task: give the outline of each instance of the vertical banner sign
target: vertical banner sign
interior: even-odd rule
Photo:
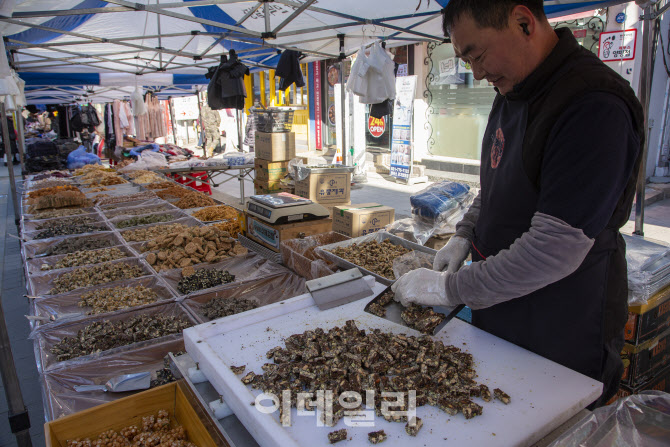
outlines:
[[[314,90],[315,120],[315,128],[316,150],[323,150],[322,141],[323,141],[322,134],[322,89],[321,66],[321,62],[313,62]]]
[[[413,112],[413,107],[417,77],[415,76],[408,76],[406,77],[396,78],[396,96],[394,109],[392,139],[391,162],[390,174],[394,177],[407,180],[410,178],[413,155],[413,134],[412,130]]]
[[[166,142],[168,141],[167,138],[173,136],[173,132],[172,121],[170,117],[169,104],[169,100],[165,100],[160,102],[163,104],[164,109],[164,113],[163,115],[165,119],[166,127],[168,135],[166,137]]]

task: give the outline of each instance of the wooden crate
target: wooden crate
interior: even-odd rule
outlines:
[[[142,417],[155,414],[162,409],[168,410],[173,425],[182,425],[185,429],[189,440],[199,447],[215,447],[222,444],[220,440],[216,443],[187,397],[179,382],[174,382],[169,384],[149,390],[64,417],[45,424],[45,438],[47,447],[65,447],[68,440],[93,438],[108,430],[118,430],[131,425],[142,426]]]

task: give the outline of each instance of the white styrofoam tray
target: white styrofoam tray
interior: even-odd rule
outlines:
[[[315,446],[328,446],[327,433],[347,427],[351,447],[368,445],[367,433],[384,428],[388,436],[387,445],[439,445],[460,446],[471,445],[502,446],[531,445],[558,427],[596,399],[601,393],[603,384],[478,329],[460,320],[454,319],[434,338],[468,351],[474,356],[478,376],[475,381],[488,385],[490,389],[500,388],[511,396],[512,402],[507,406],[496,400],[488,403],[475,399],[483,408],[483,415],[467,421],[461,413],[453,417],[429,405],[417,409],[417,414],[425,422],[416,439],[405,434],[403,423],[390,423],[375,417],[375,428],[348,427],[343,419],[334,427],[317,427],[316,416],[297,416],[297,410],[292,408],[292,427],[282,427],[277,414],[263,414],[252,404],[260,391],[244,385],[228,367],[246,365],[246,371],[262,372],[261,367],[267,360],[264,353],[276,346],[283,346],[282,340],[291,335],[320,327],[326,329],[344,325],[347,320],[354,319],[360,329],[380,328],[385,331],[420,335],[415,331],[363,312],[369,298],[325,311],[319,311],[310,295],[306,294],[295,298],[186,329],[184,335],[187,351],[246,428],[262,447]],[[373,289],[376,295],[386,288],[377,282]]]

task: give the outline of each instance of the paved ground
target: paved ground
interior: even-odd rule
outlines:
[[[28,310],[27,300],[24,296],[25,288],[18,240],[9,236],[17,234],[12,206],[9,196],[9,180],[7,168],[0,167],[0,229],[5,236],[0,238],[0,265],[2,269],[2,302],[16,367],[20,379],[24,400],[29,412],[32,425],[31,432],[34,446],[41,447],[45,445],[43,431],[44,417],[41,392],[31,340],[28,340],[29,326],[24,316]],[[410,217],[409,196],[425,188],[427,184],[408,186],[397,183],[387,176],[371,173],[368,177],[368,183],[357,185],[352,188],[351,198],[353,204],[371,202],[375,202],[394,207],[398,218]],[[670,244],[670,188],[662,186],[654,186],[648,189],[647,198],[645,233],[647,237]],[[0,447],[15,447],[16,443],[9,430],[7,406],[4,394],[4,387],[0,386]],[[229,203],[239,205],[239,182],[233,180],[215,189],[215,196]],[[251,179],[245,179],[245,197],[253,195],[253,184]],[[623,232],[632,233],[635,224],[631,221],[624,227]],[[476,182],[476,178],[458,178],[469,183]]]
[[[2,279],[2,304],[16,368],[19,377],[24,403],[28,409],[31,422],[31,436],[34,447],[45,447],[43,427],[44,419],[41,390],[32,343],[28,338],[30,331],[29,324],[25,316],[28,312],[28,301],[24,296],[26,292],[19,243],[18,239],[9,235],[17,236],[9,184],[8,168],[0,167],[0,235],[0,263]],[[16,442],[10,430],[8,420],[8,408],[3,384],[0,388],[0,447],[15,447]],[[20,179],[20,170],[16,169],[15,173]]]

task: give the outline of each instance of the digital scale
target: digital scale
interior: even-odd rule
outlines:
[[[247,204],[247,213],[262,220],[271,224],[282,224],[329,218],[330,214],[328,209],[308,199],[288,193],[275,193],[277,194],[259,195],[251,196]]]

